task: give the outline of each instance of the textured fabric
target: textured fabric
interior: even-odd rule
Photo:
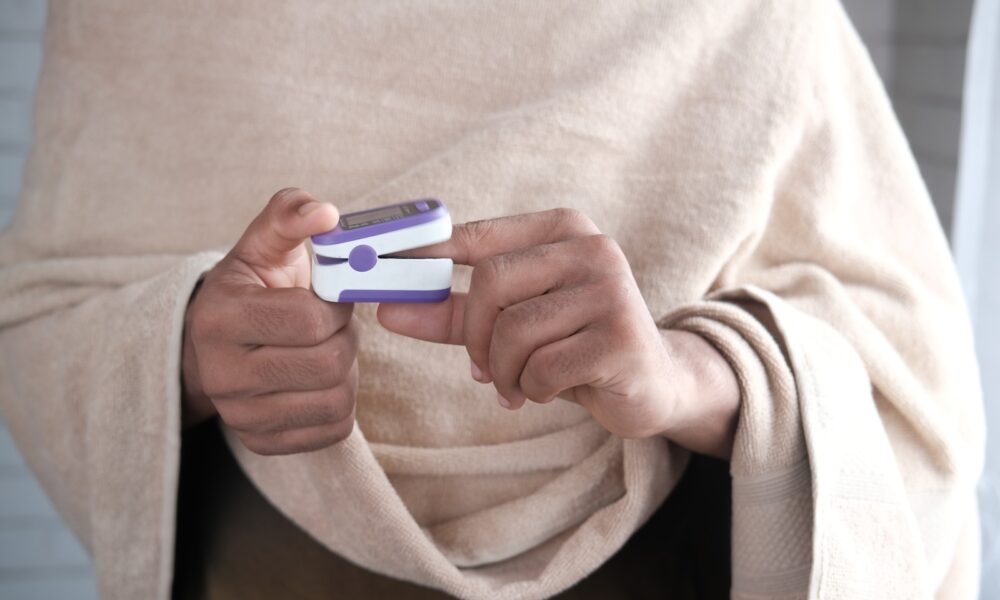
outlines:
[[[837,2],[515,2],[491,4],[441,0],[382,2],[150,2],[53,0],[36,109],[36,138],[17,215],[0,240],[0,403],[13,435],[57,506],[95,555],[102,593],[109,598],[162,598],[169,594],[179,438],[179,350],[185,301],[198,277],[238,235],[276,189],[296,184],[348,211],[413,197],[440,196],[457,222],[563,206],[579,208],[622,245],[651,312],[663,325],[703,334],[727,356],[740,378],[743,400],[733,460],[733,597],[964,597],[976,589],[974,484],[982,464],[983,424],[971,335],[945,241],[916,167],[869,60]],[[570,587],[612,556],[663,501],[680,477],[688,456],[662,439],[620,440],[601,431],[579,406],[558,402],[507,413],[468,374],[464,350],[403,339],[379,328],[370,306],[358,307],[362,333],[358,426],[346,442],[318,453],[265,459],[228,440],[243,470],[271,503],[324,546],[367,569],[467,598],[541,598]]]
[[[178,600],[270,600],[276,598],[315,600],[337,598],[390,598],[394,600],[438,600],[451,597],[444,592],[380,575],[354,565],[326,549],[270,505],[247,479],[229,452],[214,421],[186,431],[183,436],[174,586],[171,595]],[[557,595],[560,600],[659,600],[711,600],[729,597],[730,481],[727,462],[693,454],[690,465],[665,502],[613,557],[573,587]]]

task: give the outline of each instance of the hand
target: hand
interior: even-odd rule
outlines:
[[[310,260],[304,242],[307,237],[334,228],[340,216],[331,204],[318,202],[303,191],[291,188],[279,191],[253,221],[231,252],[208,273],[187,308],[183,347],[184,420],[187,425],[217,413],[251,451],[261,454],[287,454],[321,449],[347,437],[352,432],[358,376],[356,356],[358,337],[350,304],[331,304],[318,299],[310,290]]]
[[[663,435],[693,450],[720,456],[730,455],[739,401],[737,380],[725,359],[697,334],[658,330],[638,288],[627,259],[613,239],[600,233],[590,220],[574,210],[557,210],[458,225],[449,241],[408,254],[448,258],[474,267],[468,295],[456,293],[442,304],[382,304],[378,310],[379,320],[386,329],[424,340],[464,345],[469,353],[473,379],[496,386],[499,404],[515,411],[529,399],[543,404],[558,396],[582,405],[608,430],[627,439]]]

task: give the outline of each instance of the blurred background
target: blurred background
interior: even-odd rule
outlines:
[[[988,420],[995,430],[1000,428],[1000,313],[987,307],[1000,308],[1000,235],[985,235],[1000,225],[1000,0],[843,0],[883,80],[931,194],[944,230],[948,233],[973,315],[987,401]],[[85,552],[62,523],[25,464],[0,419],[0,599],[82,599],[97,598],[92,566]],[[31,142],[31,104],[40,64],[47,0],[0,0],[0,228],[4,227],[14,213],[24,164]],[[1000,597],[1000,436],[990,437],[987,472],[980,486],[980,501],[983,508],[984,562],[982,599]]]

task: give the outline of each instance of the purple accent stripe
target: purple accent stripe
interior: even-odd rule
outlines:
[[[446,300],[450,294],[450,288],[436,290],[344,290],[339,294],[338,302],[366,302],[389,303],[421,303],[438,302]]]
[[[318,264],[323,265],[331,265],[342,264],[349,261],[345,258],[334,258],[321,255],[317,254],[315,256]]]
[[[319,245],[333,245],[365,238],[390,232],[437,220],[449,214],[443,202],[435,199],[425,199],[431,209],[427,211],[386,222],[344,231],[340,225],[328,232],[312,236],[313,243]],[[389,207],[410,204],[416,201],[410,201],[404,202],[350,214],[358,214]],[[348,216],[343,214],[342,218]]]

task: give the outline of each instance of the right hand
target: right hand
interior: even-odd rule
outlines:
[[[340,216],[332,204],[319,202],[301,190],[290,188],[277,192],[226,257],[207,273],[187,308],[182,358],[184,424],[201,421],[217,413],[251,451],[264,455],[287,454],[317,450],[344,440],[352,431],[358,376],[357,358],[358,332],[352,317],[353,304],[329,304],[310,292],[310,259],[304,242],[309,236],[334,229]]]

